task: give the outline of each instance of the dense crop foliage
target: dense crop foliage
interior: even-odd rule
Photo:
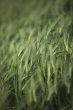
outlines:
[[[70,0],[11,0],[0,0],[0,110],[73,110],[73,56],[73,27],[72,8],[72,1]]]

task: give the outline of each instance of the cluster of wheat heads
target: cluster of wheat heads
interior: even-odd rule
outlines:
[[[25,1],[12,1],[6,0],[8,1],[1,0],[0,7],[1,11],[0,12],[0,110],[49,110],[72,110],[73,108],[73,89],[72,85],[73,79],[73,36],[72,28],[73,29],[71,9],[70,1],[66,0],[65,1],[61,0],[55,0],[55,2],[52,0],[44,0],[36,1],[38,0],[33,0],[30,2],[29,0]]]

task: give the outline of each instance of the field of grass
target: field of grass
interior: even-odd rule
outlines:
[[[73,110],[73,21],[72,12],[73,8],[72,6],[73,4],[72,0],[0,0],[0,110]]]

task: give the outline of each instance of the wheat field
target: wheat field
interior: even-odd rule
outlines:
[[[72,0],[0,0],[0,110],[73,110],[73,20],[72,11],[73,9],[72,4],[73,4]]]

